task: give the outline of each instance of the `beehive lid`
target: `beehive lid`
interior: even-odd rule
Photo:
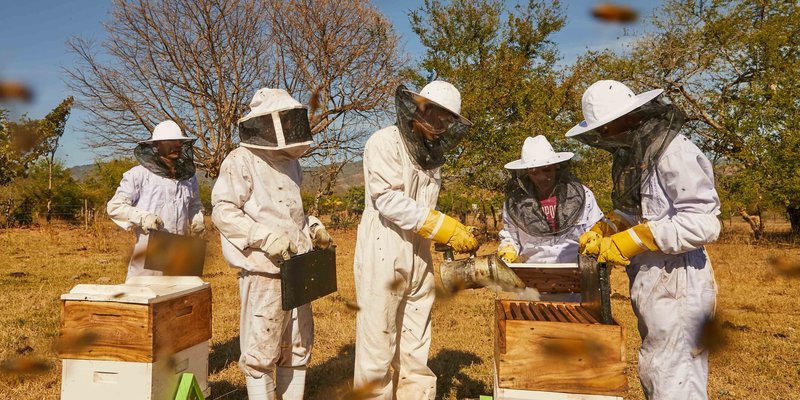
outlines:
[[[210,286],[199,277],[169,276],[141,276],[129,278],[124,284],[112,285],[82,284],[76,285],[69,293],[61,295],[61,300],[98,301],[143,304],[155,303],[186,295],[203,289]]]

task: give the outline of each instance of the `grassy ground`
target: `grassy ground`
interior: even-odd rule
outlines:
[[[60,295],[78,283],[123,282],[133,237],[108,223],[101,223],[89,230],[56,226],[47,228],[0,230],[0,313],[0,359],[7,361],[24,356],[46,361],[41,375],[21,377],[4,374],[0,379],[0,398],[57,399],[60,391],[60,365],[52,348],[57,334]],[[788,228],[783,224],[772,224],[771,242],[752,243],[742,226],[734,224],[720,242],[709,247],[719,286],[718,310],[729,345],[711,356],[709,394],[714,399],[797,399],[800,388],[800,288],[798,280],[775,274],[766,261],[769,255],[800,259],[800,248],[788,242],[780,233]],[[436,302],[433,318],[433,343],[429,364],[437,375],[439,397],[445,399],[474,398],[492,391],[492,294],[484,290],[471,290],[447,301]],[[355,314],[345,303],[355,299],[352,270],[354,231],[332,232],[338,244],[338,293],[314,302],[316,339],[307,390],[307,399],[336,399],[348,391],[352,374]],[[212,235],[204,279],[212,284],[214,304],[213,333],[209,377],[215,399],[246,399],[243,378],[236,364],[238,357],[238,296],[235,272],[226,266],[220,254],[219,241]],[[613,312],[628,331],[629,399],[643,399],[637,378],[636,356],[640,342],[628,298],[627,279],[622,270],[615,270],[612,277],[614,291]],[[490,252],[497,243],[487,243],[480,253]]]

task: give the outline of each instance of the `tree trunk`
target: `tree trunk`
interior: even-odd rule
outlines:
[[[800,203],[797,204],[791,204],[787,206],[786,211],[788,215],[791,226],[791,231],[794,236],[800,234]]]
[[[52,214],[52,172],[53,160],[49,158],[48,163],[48,180],[47,203],[47,209],[46,220],[48,224],[50,223]]]
[[[753,233],[756,240],[760,240],[762,238],[764,231],[764,224],[760,214],[760,205],[758,208],[758,214],[760,215],[754,216],[749,214],[743,206],[739,208],[739,213],[743,220],[748,223]]]

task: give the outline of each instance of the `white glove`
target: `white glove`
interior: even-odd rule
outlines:
[[[268,245],[262,247],[262,250],[267,254],[269,258],[277,258],[279,257],[284,260],[288,260],[292,254],[296,254],[298,250],[295,244],[286,236],[281,236],[274,240]]]
[[[197,213],[193,218],[191,222],[190,230],[192,235],[201,238],[205,236],[205,230],[204,217],[202,213]]]
[[[151,213],[146,213],[141,219],[141,228],[147,232],[157,231],[163,229],[164,223],[162,219],[158,216]]]
[[[327,249],[331,246],[333,241],[331,237],[328,233],[326,229],[321,223],[316,223],[318,224],[313,224],[310,228],[313,247],[316,249]]]

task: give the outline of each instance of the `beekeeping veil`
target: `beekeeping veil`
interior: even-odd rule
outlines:
[[[582,217],[585,203],[585,191],[582,184],[570,171],[570,159],[575,155],[570,152],[555,152],[547,139],[541,135],[526,138],[522,150],[522,157],[505,165],[512,175],[506,184],[505,207],[507,213],[517,227],[533,236],[558,236],[570,230]],[[552,164],[556,167],[554,188],[552,194],[556,198],[555,221],[555,230],[549,224],[539,199],[543,197],[550,197],[550,193],[539,193],[536,186],[529,177],[527,171],[532,168],[544,167]]]
[[[182,180],[188,179],[195,175],[195,166],[193,160],[193,149],[194,139],[188,138],[174,121],[167,120],[160,123],[154,128],[150,139],[138,142],[137,146],[134,150],[134,155],[137,161],[148,170],[159,176],[171,179]],[[169,140],[177,140],[182,142],[179,158],[171,161],[171,165],[164,161],[158,152],[155,142]]]
[[[637,95],[620,82],[612,81],[599,81],[588,88],[582,99],[585,120],[571,129],[567,134],[588,145],[609,151],[613,155],[612,174],[613,181],[612,198],[614,208],[635,216],[641,216],[641,186],[655,171],[657,161],[678,133],[686,120],[685,114],[671,104],[667,104],[660,96],[662,90],[654,90]],[[600,134],[604,125],[626,115],[630,115],[631,124],[623,131],[612,136]]]
[[[406,147],[418,166],[426,170],[438,168],[445,163],[445,154],[457,146],[472,125],[467,119],[460,115],[461,107],[461,97],[459,92],[452,84],[442,81],[434,81],[423,87],[419,94],[412,92],[402,85],[398,86],[396,92],[397,124]],[[436,140],[427,140],[413,128],[415,124],[437,127],[442,132]],[[433,107],[447,111],[443,116],[436,121],[426,120],[422,115],[424,110],[429,107]]]
[[[282,151],[291,157],[296,159],[303,155],[313,142],[309,124],[307,108],[303,106],[282,89],[261,88],[256,92],[250,104],[251,111],[244,117],[238,121],[238,127],[241,146],[258,149]]]

